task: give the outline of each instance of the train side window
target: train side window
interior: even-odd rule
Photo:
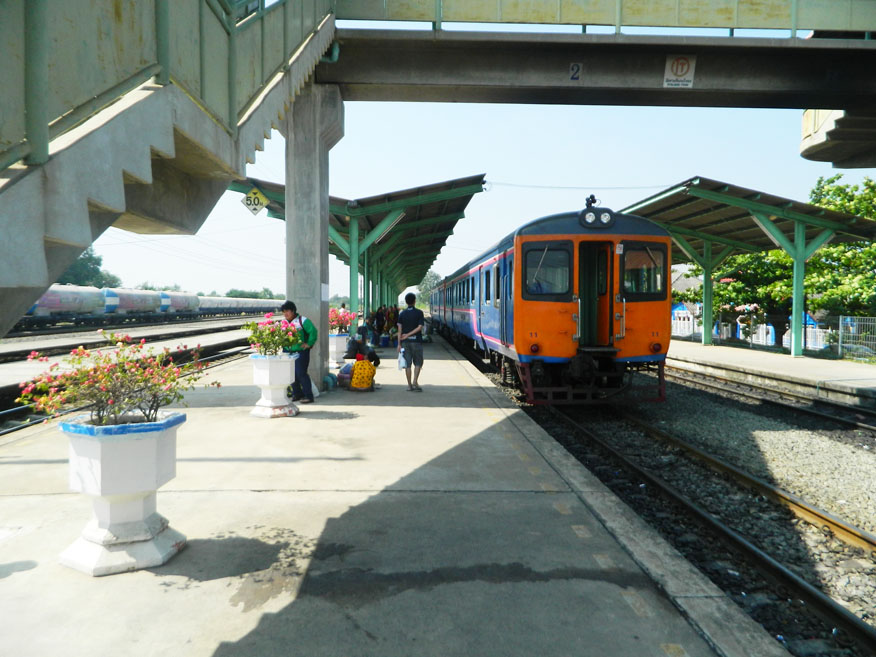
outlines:
[[[491,273],[489,269],[484,269],[484,284],[483,288],[484,292],[484,303],[490,306],[491,302],[491,286],[490,284],[491,280],[490,275]]]
[[[498,263],[492,267],[495,290],[494,291],[494,304],[496,308],[500,307],[501,301],[501,278]]]
[[[625,243],[622,261],[622,282],[624,295],[629,300],[661,300],[666,298],[666,248],[661,244],[631,243]]]
[[[545,301],[571,301],[572,284],[572,243],[567,241],[535,242],[523,244],[523,298]]]
[[[471,278],[471,301],[473,305],[475,301],[475,278],[473,275]]]
[[[513,302],[514,284],[514,274],[513,263],[514,265],[513,257],[508,257],[507,274],[508,278],[507,291],[507,298]]]

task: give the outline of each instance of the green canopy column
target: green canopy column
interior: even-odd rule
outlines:
[[[370,253],[370,248],[364,252],[363,256],[364,260],[363,279],[364,296],[363,303],[364,309],[363,318],[367,318],[371,311],[371,288]]]
[[[356,318],[358,317],[359,301],[358,293],[359,291],[359,257],[360,253],[359,230],[359,224],[357,218],[351,216],[349,224],[349,259],[350,281],[350,306],[349,311],[354,314],[354,320],[351,326],[351,332],[354,332],[356,328]]]
[[[776,245],[784,250],[793,259],[793,281],[791,323],[791,355],[795,357],[801,357],[803,350],[804,294],[805,263],[819,248],[825,244],[834,236],[835,232],[830,229],[825,229],[808,244],[806,242],[806,224],[799,220],[795,220],[794,229],[794,239],[793,243],[774,225],[769,216],[763,213],[753,211],[752,216],[758,225],[773,241]]]
[[[733,250],[733,246],[727,246],[714,258],[712,254],[712,241],[703,241],[703,253],[699,254],[682,236],[672,233],[673,240],[686,255],[703,269],[703,320],[702,345],[712,345],[712,327],[714,323],[713,308],[713,272],[730,254]]]

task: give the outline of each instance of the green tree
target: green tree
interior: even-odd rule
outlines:
[[[99,287],[120,287],[122,282],[120,278],[100,268],[102,261],[102,257],[94,253],[93,248],[89,246],[64,273],[57,282],[63,284],[69,284]]]
[[[876,315],[876,244],[864,242],[832,245],[820,248],[807,263],[804,286],[808,310],[824,310],[833,315]],[[792,283],[793,261],[783,250],[771,250],[766,252],[729,257],[716,272],[713,299],[715,317],[722,311],[729,311],[735,315],[739,306],[757,304],[775,330],[778,344],[786,330],[792,304]],[[876,217],[876,183],[866,177],[861,186],[837,184],[842,174],[825,179],[820,177],[810,193],[810,202],[819,206],[859,216]],[[702,297],[702,286],[672,295],[677,301],[699,302]],[[702,276],[702,269],[694,266],[687,276]]]
[[[810,307],[825,310],[831,314],[840,315],[876,316],[876,242],[857,242],[845,244],[826,246],[819,250],[807,264],[806,291],[811,296]],[[843,174],[838,174],[829,178],[819,178],[810,195],[810,202],[826,208],[876,220],[876,182],[866,177],[860,185],[837,184]]]
[[[235,298],[245,298],[268,299],[275,299],[284,298],[281,296],[275,296],[273,292],[268,288],[264,288],[260,291],[250,290],[230,289],[225,296]]]
[[[433,290],[440,284],[443,279],[438,273],[431,269],[429,269],[422,280],[417,287],[420,293],[420,297],[427,299]]]
[[[179,284],[175,284],[171,286],[158,286],[150,283],[147,281],[135,287],[138,289],[142,290],[161,291],[183,291]]]

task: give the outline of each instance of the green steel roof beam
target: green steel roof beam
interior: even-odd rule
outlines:
[[[385,255],[394,247],[399,243],[402,237],[399,233],[395,232],[386,242],[376,247],[374,251],[375,257],[381,258]]]
[[[666,190],[632,205],[628,206],[620,211],[622,213],[635,214],[637,210],[656,202],[672,196],[680,192],[687,190],[687,185],[682,184],[680,185]]]
[[[400,230],[396,230],[387,242],[376,247],[375,256],[379,258],[387,254],[403,240],[403,237]],[[439,239],[447,237],[453,234],[453,230],[441,232],[424,236],[424,238],[433,239],[437,238]],[[430,248],[434,249],[434,246]]]
[[[777,217],[843,233],[865,240],[871,239],[868,235],[855,232],[847,225],[805,214],[784,208],[773,206],[755,201],[731,196],[723,193],[698,188],[693,186],[688,189],[688,193],[698,197],[723,203],[728,205],[747,209],[753,213],[757,212],[763,214]],[[855,223],[856,219],[851,222]]]
[[[758,249],[747,243],[727,238],[712,235],[698,231],[670,225],[656,223],[660,225],[669,232],[672,237],[681,236],[699,239],[705,241],[720,243],[729,246],[748,252],[756,252]]]
[[[405,214],[404,209],[390,211],[366,236],[360,243],[360,250],[364,250],[371,246],[376,241],[392,230],[393,226],[403,218]]]
[[[375,205],[354,207],[346,206],[344,213],[352,217],[373,214],[380,214],[400,209],[404,209],[420,205],[448,200],[478,193],[483,191],[483,185],[477,184],[408,198],[395,200]]]
[[[349,258],[350,256],[350,244],[333,226],[329,225],[328,228],[328,232],[330,240]]]
[[[449,222],[447,221],[457,221],[465,217],[464,212],[457,212],[418,221],[409,221],[395,229],[395,233],[402,233],[428,226]]]
[[[717,257],[713,258],[708,262],[705,254],[701,255],[683,237],[674,235],[672,237],[680,249],[695,263],[704,269],[710,267],[714,269],[733,252],[733,247],[727,246]]]
[[[777,246],[793,257],[798,246],[792,243],[775,225],[768,216],[762,213],[752,212],[752,216],[755,222],[770,238]],[[804,249],[801,254],[806,260],[835,235],[835,231],[827,229],[814,238],[808,245],[804,245]],[[797,225],[801,222],[795,222],[795,230]]]
[[[386,259],[384,266],[385,270],[389,271],[395,269],[399,266],[400,261],[404,254],[399,252],[391,257]]]

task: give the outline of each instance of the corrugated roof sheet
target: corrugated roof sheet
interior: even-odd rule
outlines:
[[[710,241],[721,248],[732,247],[732,254],[765,251],[779,247],[770,235],[761,228],[758,222],[764,219],[771,222],[791,244],[795,239],[795,224],[800,223],[804,226],[807,244],[827,230],[835,231],[831,243],[876,240],[876,220],[835,211],[719,181],[697,176],[625,208],[623,211],[643,216],[663,226],[676,238],[682,239],[699,254],[703,253],[704,242]],[[673,263],[691,262],[690,258],[679,247],[673,250]]]

